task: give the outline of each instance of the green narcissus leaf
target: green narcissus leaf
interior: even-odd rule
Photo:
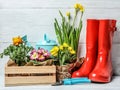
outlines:
[[[64,17],[61,11],[59,9],[59,12],[62,18],[64,18]]]

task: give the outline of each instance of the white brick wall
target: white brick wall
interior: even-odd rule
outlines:
[[[5,48],[11,43],[11,38],[14,36],[27,34],[30,42],[34,44],[41,39],[42,39],[44,33],[48,33],[50,37],[54,39],[56,37],[54,32],[54,28],[53,24],[54,20],[55,17],[60,18],[58,11],[59,10],[60,10],[65,13],[66,11],[70,11],[74,13],[73,5],[77,2],[83,4],[85,7],[85,11],[83,19],[84,23],[84,26],[82,31],[80,40],[81,48],[81,56],[85,56],[85,35],[86,19],[89,18],[111,18],[116,19],[118,20],[117,24],[118,30],[115,34],[114,36],[112,52],[112,57],[114,69],[114,71],[116,75],[120,75],[120,29],[119,31],[120,25],[120,0],[0,0],[0,53]],[[5,59],[1,59],[0,62],[0,68],[3,68],[3,66],[6,60]]]

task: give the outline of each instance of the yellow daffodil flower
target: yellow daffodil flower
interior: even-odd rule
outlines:
[[[79,8],[81,12],[84,12],[84,7],[80,4],[79,3]]]
[[[74,6],[75,9],[78,9],[79,8],[79,4],[77,2]]]
[[[84,6],[83,8],[82,4],[76,3],[74,6],[74,7],[77,11],[81,10],[79,11],[84,12]]]

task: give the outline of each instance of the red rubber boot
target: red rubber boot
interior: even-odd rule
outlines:
[[[88,19],[87,22],[87,26],[86,31],[87,29],[86,34],[87,32],[86,41],[86,57],[84,62],[80,69],[74,72],[73,71],[72,78],[81,77],[88,77],[90,72],[92,71],[96,63],[97,58],[97,54],[98,50],[97,51],[98,47],[97,48],[98,44],[98,36],[99,24],[99,20],[92,19]]]
[[[112,41],[113,34],[115,30],[116,22],[116,20],[100,20],[99,23],[99,37],[98,41],[99,39],[98,44],[98,56],[96,65],[92,72],[90,73],[89,78],[90,79],[95,82],[110,82],[111,80],[112,75],[113,71],[112,67],[111,54],[110,56],[111,52],[110,54],[111,49]]]

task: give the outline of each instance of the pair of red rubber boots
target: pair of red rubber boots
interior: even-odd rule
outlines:
[[[87,34],[86,39],[86,57],[84,62],[80,69],[74,72],[73,71],[72,78],[81,77],[87,77],[93,81],[96,82],[110,82],[111,80],[112,75],[113,73],[111,57],[111,50],[113,34],[116,29],[116,20],[111,20],[107,19],[101,20],[92,19],[88,19],[87,21],[86,36]]]

